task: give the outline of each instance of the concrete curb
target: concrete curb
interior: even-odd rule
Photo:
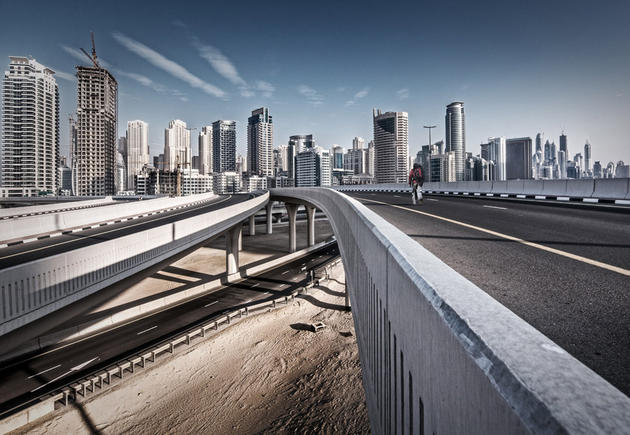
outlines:
[[[14,351],[0,356],[0,362],[5,361],[52,346],[63,343],[69,344],[123,325],[187,302],[218,289],[226,284],[232,283],[244,280],[251,276],[266,272],[266,271],[299,258],[328,244],[331,241],[325,241],[292,253],[249,268],[245,267],[237,273],[229,276],[224,276],[198,286],[123,310],[107,316],[95,322],[88,322],[69,328],[38,337],[27,342]]]

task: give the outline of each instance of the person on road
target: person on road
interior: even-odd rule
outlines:
[[[422,167],[419,163],[414,163],[413,167],[409,173],[409,184],[412,188],[412,197],[413,203],[415,206],[418,200],[423,201],[421,189],[424,181],[424,177]]]

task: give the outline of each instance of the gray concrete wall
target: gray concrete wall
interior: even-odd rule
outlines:
[[[4,269],[0,275],[0,335],[4,334],[138,272],[222,232],[239,223],[265,206],[268,201],[268,193],[244,202],[175,222],[82,248]]]
[[[469,434],[564,433],[624,433],[630,425],[630,399],[499,303],[396,228],[355,200],[331,189],[319,188],[271,189],[271,199],[278,197],[299,202],[308,201],[323,211],[328,217],[339,242],[349,290],[359,346],[364,383],[372,428],[375,433]]]
[[[113,220],[118,218],[140,214],[209,200],[217,196],[212,193],[170,198],[162,198],[129,202],[121,202],[116,204],[99,207],[97,212],[90,208],[15,218],[0,220],[0,242],[11,240],[73,228],[80,228],[91,224]]]

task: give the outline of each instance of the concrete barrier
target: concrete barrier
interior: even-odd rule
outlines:
[[[98,212],[89,208],[56,213],[29,216],[17,219],[6,219],[0,221],[0,242],[9,241],[36,235],[74,228],[81,228],[92,224],[114,220],[120,218],[189,204],[202,201],[207,201],[217,196],[212,193],[172,198],[162,198],[122,203],[99,207]]]
[[[588,198],[592,197],[594,190],[594,179],[577,179],[567,182],[566,196],[574,198]]]
[[[492,181],[491,184],[491,193],[499,194],[503,194],[507,193],[508,187],[508,182],[506,181]]]
[[[523,180],[523,194],[529,196],[543,195],[543,180]]]
[[[0,275],[0,335],[24,325],[153,265],[224,231],[241,222],[266,205],[270,194],[266,193],[243,202],[195,216],[82,248],[4,269]]]
[[[102,198],[82,201],[76,201],[61,203],[29,206],[0,209],[0,218],[15,217],[23,215],[27,215],[48,213],[52,211],[58,211],[81,208],[86,208],[108,204],[116,202],[110,197],[106,197]]]
[[[600,199],[622,199],[627,197],[629,186],[628,184],[630,179],[626,178],[621,178],[617,179],[594,179],[594,191],[592,197]]]
[[[506,193],[512,195],[523,194],[524,192],[524,180],[508,180],[507,183],[507,187],[504,193]]]
[[[557,197],[567,197],[567,180],[542,180],[543,186],[542,195],[546,196]]]
[[[311,202],[328,216],[338,241],[344,266],[356,330],[370,422],[374,433],[481,433],[485,434],[566,433],[624,433],[630,425],[630,399],[558,346],[385,220],[355,200],[330,189],[271,189],[271,195]]]

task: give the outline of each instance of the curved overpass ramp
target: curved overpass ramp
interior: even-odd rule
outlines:
[[[353,310],[371,424],[375,433],[533,433],[623,433],[630,425],[630,399],[535,329],[385,220],[352,198],[331,189],[317,188],[271,189],[271,199],[319,208],[327,215],[338,241],[346,273],[346,280]]]

